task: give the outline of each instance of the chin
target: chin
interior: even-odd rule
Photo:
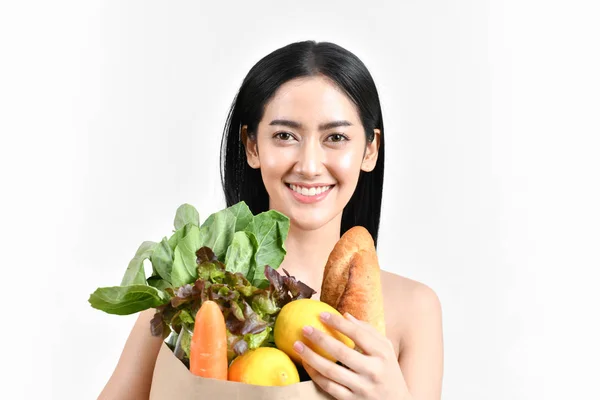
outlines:
[[[341,219],[341,213],[336,215],[337,214],[325,214],[318,212],[298,211],[300,212],[292,212],[290,218],[292,224],[298,229],[306,231],[317,230],[325,226],[335,220],[338,215],[339,215]]]

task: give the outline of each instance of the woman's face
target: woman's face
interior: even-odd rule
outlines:
[[[317,229],[334,220],[341,221],[342,212],[355,190],[361,169],[367,171],[373,170],[376,162],[379,139],[379,131],[373,143],[367,143],[364,130],[356,107],[349,98],[328,79],[321,77],[311,77],[292,80],[282,85],[265,107],[264,115],[258,126],[255,139],[246,139],[245,127],[241,130],[246,144],[248,164],[254,168],[260,168],[262,178],[270,199],[270,207],[287,215],[295,226],[307,230]]]

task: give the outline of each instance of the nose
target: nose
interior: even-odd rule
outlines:
[[[314,141],[312,137],[311,140],[307,140],[302,143],[299,156],[294,168],[294,172],[305,177],[312,177],[321,175],[324,167],[325,153],[318,139]]]

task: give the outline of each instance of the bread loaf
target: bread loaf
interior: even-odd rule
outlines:
[[[340,239],[330,254],[324,271],[321,289],[321,300],[335,308],[342,313],[348,312],[358,319],[369,323],[385,336],[385,324],[380,269],[373,239],[370,234],[364,227],[357,226],[348,230]]]

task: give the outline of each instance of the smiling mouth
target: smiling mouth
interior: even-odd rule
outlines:
[[[334,185],[316,186],[308,187],[302,186],[286,183],[286,186],[295,192],[303,196],[310,197],[317,196],[322,194],[330,190]]]

